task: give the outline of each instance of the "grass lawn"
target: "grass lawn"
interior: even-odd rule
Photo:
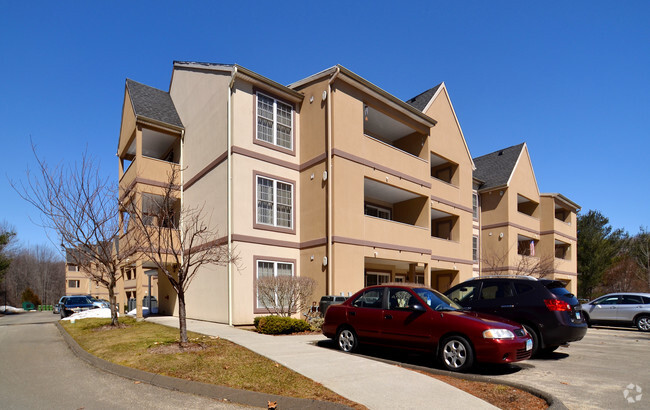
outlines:
[[[114,363],[158,374],[218,385],[270,394],[335,402],[357,408],[361,407],[308,378],[305,377],[247,349],[223,339],[188,332],[188,337],[193,345],[202,345],[200,350],[179,353],[167,348],[179,343],[178,329],[142,321],[138,322],[130,318],[120,318],[121,327],[115,328],[108,326],[110,319],[90,319],[78,320],[74,325],[67,321],[61,321],[62,325],[81,347],[93,355]]]

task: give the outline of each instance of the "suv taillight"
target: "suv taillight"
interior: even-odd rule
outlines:
[[[544,302],[549,310],[552,311],[570,311],[571,309],[570,305],[566,302],[560,300],[554,299],[545,299]]]

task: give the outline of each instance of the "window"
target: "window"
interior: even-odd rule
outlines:
[[[507,298],[514,297],[515,295],[514,289],[511,282],[495,282],[491,283],[485,283],[481,291],[480,300],[489,300]]]
[[[478,195],[477,193],[473,193],[473,217],[474,219],[478,219]]]
[[[390,209],[366,203],[364,207],[364,211],[365,215],[376,217],[384,219],[391,220],[391,211]]]
[[[389,282],[390,280],[390,275],[387,273],[372,272],[368,272],[367,274],[366,272],[366,282],[365,286],[370,286],[377,285]]]
[[[393,310],[406,309],[415,304],[417,300],[411,293],[403,289],[391,288],[389,292],[389,309]]]
[[[293,226],[293,185],[291,184],[268,178],[257,176],[257,223],[267,225],[291,229]]]
[[[623,295],[622,298],[622,304],[643,304],[643,299],[641,296],[637,295]]]
[[[478,261],[478,244],[479,238],[476,236],[473,237],[472,246],[472,253],[473,261]]]
[[[71,288],[79,288],[80,286],[80,281],[78,280],[68,280],[68,287]]]
[[[266,277],[293,276],[293,268],[294,264],[289,262],[281,262],[273,261],[259,260],[257,263],[257,280]],[[277,304],[277,293],[274,300],[263,301],[258,293],[257,298],[257,307],[263,309],[265,306],[264,301],[268,306]]]
[[[68,271],[73,271],[75,272],[79,270],[77,265],[68,265]]]
[[[383,308],[383,296],[384,288],[379,288],[377,289],[372,289],[366,291],[361,295],[353,302],[352,301],[352,306],[356,307],[373,308]]]
[[[257,140],[263,141],[284,148],[291,150],[293,149],[293,138],[292,127],[293,107],[278,100],[257,92],[257,132],[256,136]]]

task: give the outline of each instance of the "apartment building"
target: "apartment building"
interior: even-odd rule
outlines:
[[[553,278],[561,280],[567,284],[567,288],[573,293],[577,293],[577,260],[576,256],[577,236],[576,215],[581,207],[562,195],[555,193],[540,194],[527,146],[523,143],[473,159],[477,169],[474,173],[480,198],[480,234],[481,274],[528,274]]]
[[[536,250],[565,256],[553,274],[575,279],[574,236],[570,228],[577,206],[559,194],[538,194],[526,148],[524,159],[509,167],[514,182],[481,163],[481,167],[472,158],[444,82],[405,102],[342,66],[336,66],[286,86],[237,65],[175,61],[168,92],[127,79],[118,147],[120,200],[132,202],[145,213],[160,196],[171,168],[178,169],[178,207],[202,207],[206,220],[220,232],[220,239],[239,257],[236,263],[201,268],[186,295],[188,317],[237,325],[252,323],[254,316],[267,313],[257,295],[256,279],[272,274],[311,277],[318,283],[314,299],[326,294],[349,295],[364,286],[388,282],[417,282],[442,290],[486,271],[481,260],[491,245],[486,236],[508,234],[507,239],[535,240]],[[170,283],[145,258],[137,257],[124,267],[124,292],[126,298],[144,296],[148,278],[153,278],[161,314],[177,314],[177,303]],[[567,212],[564,221],[547,220],[547,207]],[[128,240],[128,212],[121,214],[123,240]],[[511,198],[523,198],[517,212],[511,211]],[[493,201],[502,191],[506,194],[505,202]]]

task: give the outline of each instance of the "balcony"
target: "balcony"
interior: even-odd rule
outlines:
[[[428,226],[426,207],[428,203],[428,198],[390,185],[366,178],[364,181],[364,212],[366,215],[394,221],[404,224],[427,228]]]
[[[459,234],[460,230],[458,221],[460,217],[440,210],[432,209],[431,212],[431,236],[440,239],[459,242]]]
[[[414,129],[395,119],[370,106],[364,105],[364,134],[375,139],[413,156],[420,158],[426,161],[425,151],[427,140],[427,136],[420,133]]]
[[[521,235],[518,235],[518,247],[517,251],[518,255],[524,256],[535,257],[536,255],[536,247],[539,241],[538,240]]]
[[[162,182],[167,182],[172,167],[179,168],[180,156],[180,139],[175,136],[147,129],[143,129],[141,133],[137,133],[127,150],[120,157],[122,168],[126,170],[120,179],[120,196],[138,180]],[[141,154],[138,156],[138,141],[141,140]]]
[[[570,244],[556,239],[555,242],[554,246],[555,258],[558,259],[567,260],[571,260],[571,248]]]
[[[365,157],[369,159],[373,162],[392,169],[410,177],[425,181],[427,180],[427,161],[408,152],[402,150],[390,144],[377,139],[373,137],[367,136],[363,142],[363,150]]]

